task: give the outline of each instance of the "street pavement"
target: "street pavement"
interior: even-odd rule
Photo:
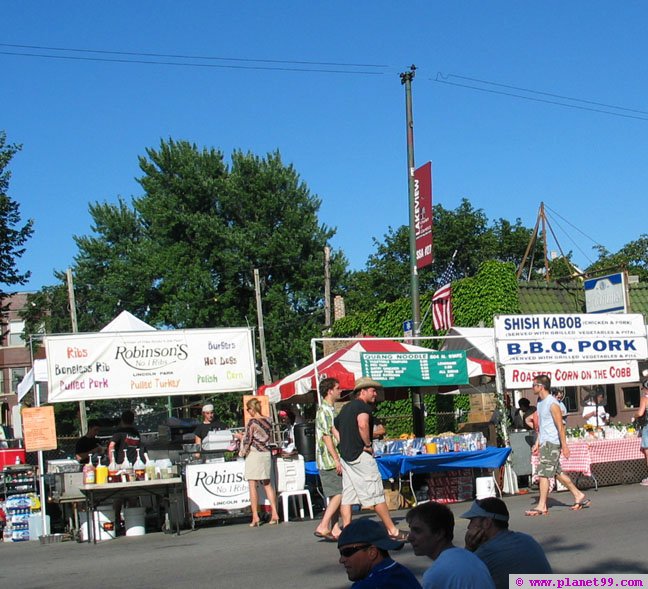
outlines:
[[[307,520],[249,529],[247,522],[198,527],[195,531],[183,530],[180,536],[154,533],[138,537],[123,537],[93,545],[70,542],[42,545],[38,542],[0,543],[0,586],[4,589],[52,589],[76,587],[109,588],[118,587],[143,588],[164,586],[197,589],[204,587],[220,589],[253,587],[276,588],[342,589],[350,586],[343,568],[338,562],[336,545],[313,537],[314,522]],[[635,484],[588,490],[592,506],[579,512],[570,511],[571,495],[564,492],[552,494],[549,516],[525,517],[523,512],[536,504],[537,493],[505,497],[511,516],[511,529],[530,533],[541,542],[556,573],[648,573],[648,561],[643,543],[647,523],[648,488]],[[407,544],[403,551],[392,553],[396,559],[412,569],[419,578],[431,562],[428,558],[415,556]],[[456,517],[455,545],[462,546],[467,522],[457,517],[469,508],[470,502],[450,506]],[[404,517],[406,510],[391,513],[401,529],[408,530]]]

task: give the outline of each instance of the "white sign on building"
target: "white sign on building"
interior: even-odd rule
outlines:
[[[588,313],[625,313],[627,310],[627,295],[626,278],[625,273],[618,273],[616,274],[590,279],[584,281],[584,286],[586,309]]]

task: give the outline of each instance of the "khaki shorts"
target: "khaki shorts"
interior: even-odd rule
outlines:
[[[370,507],[385,502],[384,490],[381,476],[374,457],[367,452],[364,452],[355,460],[351,462],[341,461],[343,469],[343,482],[342,505],[352,505],[360,503],[364,507]]]
[[[560,445],[548,442],[545,442],[540,448],[540,457],[537,472],[538,477],[552,478],[562,472],[560,465],[560,458],[561,452]]]

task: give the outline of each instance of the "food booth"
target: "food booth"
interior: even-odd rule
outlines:
[[[504,315],[495,317],[494,328],[496,361],[502,372],[503,387],[509,390],[529,389],[536,374],[546,374],[551,378],[553,386],[568,390],[581,391],[577,402],[585,405],[603,392],[632,387],[637,387],[641,379],[640,364],[648,360],[648,344],[643,316],[639,314],[601,313],[584,314],[530,315]],[[567,439],[570,450],[570,459],[560,458],[563,471],[570,473],[579,486],[592,486],[638,482],[648,474],[645,459],[640,450],[640,440],[629,421],[636,409],[632,406],[628,407],[625,424],[612,416],[611,423],[581,427],[584,422],[579,404],[575,420],[567,415]],[[537,457],[530,457],[531,464],[535,468]]]
[[[136,399],[144,396],[213,395],[222,392],[255,391],[255,364],[251,330],[246,328],[203,329],[156,331],[140,321],[134,330],[128,328],[96,333],[47,336],[44,341],[47,353],[48,403],[117,399]],[[167,505],[165,528],[178,527],[185,519],[184,506],[190,480],[167,457],[157,461],[157,474],[142,480],[133,480],[129,473],[122,473],[121,482],[79,485],[75,491],[83,496],[95,525],[88,526],[87,540],[95,539],[99,536],[97,511],[101,503],[111,499],[147,495],[161,498]],[[203,476],[199,481],[204,492],[217,496],[223,495],[220,476]],[[222,456],[210,456],[214,460],[224,461],[217,468],[242,469],[242,462],[226,463]],[[232,506],[231,500],[221,496],[223,507]],[[242,499],[236,506],[245,504]]]
[[[272,402],[290,401],[313,402],[317,394],[317,384],[321,378],[332,377],[338,380],[343,390],[352,390],[358,377],[368,376],[384,385],[386,397],[394,389],[414,388],[419,392],[437,392],[441,389],[455,389],[462,384],[475,391],[484,380],[491,380],[495,374],[493,362],[467,357],[465,351],[442,352],[386,338],[360,338],[350,342],[343,340],[344,346],[294,373],[270,385],[260,387],[259,394],[268,396]],[[430,499],[449,501],[472,497],[475,474],[481,469],[496,469],[504,465],[510,452],[509,448],[487,447],[483,434],[461,433],[452,432],[442,436],[412,437],[408,440],[374,441],[374,448],[379,468],[388,486],[390,480],[400,487],[401,482],[407,483],[414,497],[413,475],[423,473],[437,473],[427,481]],[[315,461],[306,462],[306,474],[317,475]],[[446,484],[453,478],[460,482],[454,485]],[[312,341],[333,341],[327,338]],[[433,493],[436,487],[440,493]]]

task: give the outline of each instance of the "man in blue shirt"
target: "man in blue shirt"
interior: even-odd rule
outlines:
[[[509,574],[552,574],[552,569],[541,545],[530,535],[509,530],[509,513],[506,505],[501,499],[494,497],[475,501],[470,510],[460,516],[470,520],[465,538],[466,548],[471,551],[485,563],[493,579],[496,589],[507,589],[509,585]]]
[[[338,547],[340,555],[339,562],[345,567],[349,580],[353,581],[352,589],[421,589],[421,586],[411,571],[391,558],[388,551],[401,549],[405,543],[390,538],[384,526],[377,521],[367,518],[363,518],[354,521],[344,527],[338,539]]]

